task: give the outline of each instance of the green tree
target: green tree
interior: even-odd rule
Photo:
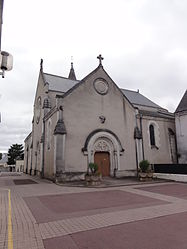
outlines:
[[[8,165],[14,165],[16,162],[16,160],[23,160],[24,158],[24,152],[23,145],[21,144],[15,144],[11,145],[11,146],[8,151]]]
[[[0,153],[0,161],[2,158],[2,153]]]

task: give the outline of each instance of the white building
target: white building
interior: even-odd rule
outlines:
[[[25,140],[25,159],[24,172],[32,174],[36,174],[53,179],[63,179],[68,180],[81,178],[87,172],[89,162],[96,162],[99,166],[99,170],[103,176],[123,176],[136,175],[139,161],[143,159],[149,160],[151,164],[160,163],[171,163],[176,162],[175,131],[175,124],[174,115],[156,104],[138,92],[125,89],[120,89],[104,69],[102,63],[102,57],[99,55],[99,66],[79,82],[76,78],[72,63],[68,79],[67,78],[43,72],[43,60],[41,64],[34,104],[34,111],[32,127],[32,131]]]

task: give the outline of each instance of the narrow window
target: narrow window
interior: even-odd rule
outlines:
[[[155,146],[156,145],[155,142],[155,135],[154,126],[151,124],[149,127],[150,138],[150,142],[151,146]]]
[[[51,123],[50,119],[48,123],[47,136],[47,146],[48,150],[50,150],[51,144]]]

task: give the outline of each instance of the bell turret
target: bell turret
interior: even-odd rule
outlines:
[[[72,80],[76,80],[76,77],[75,72],[73,66],[73,62],[71,62],[71,67],[68,78]]]

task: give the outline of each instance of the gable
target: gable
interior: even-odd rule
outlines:
[[[106,94],[111,91],[115,89],[115,93],[117,91],[119,95],[123,98],[125,97],[126,100],[131,107],[133,107],[133,106],[123,93],[121,90],[115,83],[103,68],[102,64],[101,66],[100,64],[97,68],[79,82],[77,83],[71,88],[63,95],[63,98],[65,98],[72,94],[80,87],[85,84],[90,84],[90,88],[94,88],[95,92],[96,92],[101,95],[105,95]],[[105,92],[105,87],[106,89],[106,93]],[[103,94],[102,92],[103,90]]]
[[[98,68],[97,68],[82,80],[81,81],[77,80],[71,80],[71,79],[60,76],[55,75],[46,73],[43,73],[45,80],[46,84],[47,82],[49,86],[49,91],[52,91],[62,93],[64,94],[64,98],[67,94],[68,95],[73,91],[88,78],[98,70]],[[145,107],[152,108],[156,110],[157,109],[161,110],[163,108],[152,101],[137,91],[130,90],[124,89],[120,89],[121,92],[134,107],[139,107],[143,108]]]
[[[187,111],[187,89],[183,96],[175,112],[175,113],[180,112]]]
[[[45,82],[41,71],[40,69],[37,85],[35,97],[34,104],[35,107],[38,97],[44,94],[44,90]]]
[[[80,133],[80,126],[84,127],[89,126],[89,129],[93,128],[94,129],[100,127],[112,127],[112,131],[118,127],[118,131],[122,129],[122,127],[130,127],[129,123],[133,124],[134,120],[135,111],[133,107],[120,90],[117,86],[112,80],[101,66],[99,67],[77,84],[71,89],[62,96],[63,114],[65,123],[67,124],[67,131],[71,126],[72,130],[79,129]],[[104,118],[104,122],[102,122],[102,118]]]

